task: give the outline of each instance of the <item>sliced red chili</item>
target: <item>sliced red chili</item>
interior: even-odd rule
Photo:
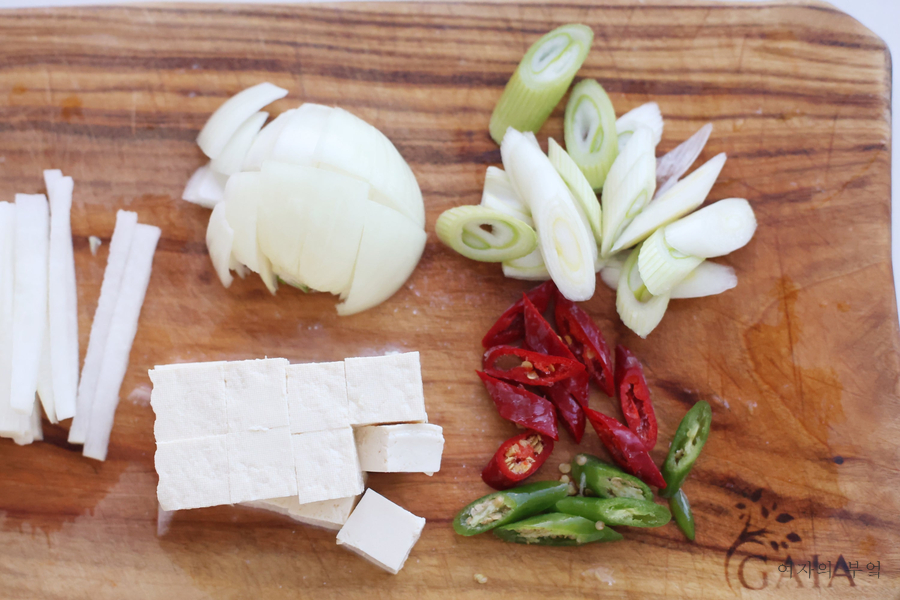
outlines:
[[[502,379],[537,386],[549,386],[585,371],[585,366],[575,360],[533,352],[525,349],[509,346],[495,346],[486,351],[483,358],[483,370],[489,375]]]
[[[588,373],[593,380],[605,394],[612,397],[615,393],[611,355],[601,331],[591,317],[573,302],[567,299],[561,293],[556,293],[555,320],[559,334],[563,341],[572,352],[587,368]]]
[[[482,478],[485,483],[494,489],[503,490],[513,487],[536,472],[551,454],[554,444],[553,440],[547,436],[531,431],[513,437],[503,442],[495,454],[482,472]]]
[[[578,401],[566,387],[560,384],[556,384],[547,389],[545,395],[556,408],[563,425],[572,436],[577,444],[582,440],[585,429],[585,417],[583,409],[581,405]]]
[[[528,391],[521,387],[517,387],[490,376],[482,372],[478,372],[498,410],[501,417],[510,421],[548,436],[554,440],[559,440],[555,412],[553,406],[548,400]]]
[[[483,347],[488,348],[497,345],[508,344],[524,337],[525,329],[523,314],[523,303],[520,299],[506,310],[489,330],[482,340]],[[552,280],[548,281],[527,292],[527,296],[534,305],[542,312],[546,311],[549,301],[556,291],[556,287]]]
[[[584,407],[585,414],[613,459],[622,468],[647,483],[662,489],[666,487],[666,482],[641,441],[632,431],[617,421],[600,412]]]
[[[633,353],[625,347],[618,345],[616,351],[615,385],[618,390],[621,407],[628,426],[642,442],[647,450],[651,450],[655,446],[658,435],[658,426],[654,409],[651,402],[649,389],[644,376],[641,363]]]

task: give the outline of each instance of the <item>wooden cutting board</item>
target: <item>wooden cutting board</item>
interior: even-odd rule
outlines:
[[[291,7],[183,5],[1,12],[0,25],[0,194],[41,191],[41,169],[59,168],[76,179],[74,217],[82,354],[99,292],[116,208],[128,208],[164,230],[105,464],[88,460],[65,441],[67,425],[45,427],[46,441],[26,448],[0,442],[0,596],[7,598],[252,598],[486,597],[895,598],[900,594],[900,446],[898,328],[889,256],[890,58],[883,42],[850,18],[823,4],[590,3],[574,0],[565,4],[350,4]],[[601,286],[586,306],[612,343],[625,343],[643,359],[660,419],[660,441],[652,456],[661,462],[680,418],[696,400],[709,400],[715,413],[712,437],[686,486],[697,518],[697,542],[688,544],[676,528],[625,531],[624,543],[564,549],[505,545],[488,536],[465,539],[453,535],[449,522],[459,508],[488,491],[478,474],[498,444],[517,430],[499,418],[473,371],[480,365],[480,336],[527,285],[502,278],[499,267],[473,263],[445,249],[431,232],[423,260],[405,287],[387,303],[358,316],[337,318],[333,298],[284,288],[273,299],[255,276],[223,290],[205,253],[204,234],[209,211],[178,200],[189,174],[205,161],[193,140],[207,117],[227,96],[264,79],[291,90],[274,113],[306,101],[340,105],[381,128],[410,162],[424,193],[429,233],[442,210],[479,201],[485,167],[501,160],[486,128],[493,105],[528,44],[559,23],[589,23],[597,37],[580,76],[600,79],[620,114],[648,100],[658,101],[667,122],[660,151],[669,150],[708,120],[716,126],[702,160],[724,151],[730,156],[711,198],[747,197],[756,209],[760,229],[750,245],[721,261],[737,268],[739,288],[714,298],[673,302],[661,326],[644,342],[617,322],[613,293]],[[279,516],[243,507],[219,507],[158,517],[148,368],[170,362],[281,356],[297,362],[420,350],[430,419],[445,428],[444,468],[437,475],[372,475],[370,486],[429,521],[403,572],[392,577],[334,545],[334,533],[303,527]],[[565,439],[540,474],[549,479],[578,450],[604,454],[593,431],[578,448]],[[562,104],[538,136],[561,138]],[[779,572],[789,556],[795,565],[822,562],[822,571]],[[87,246],[91,234],[105,241],[96,257]],[[618,415],[610,399],[596,399],[599,409]]]

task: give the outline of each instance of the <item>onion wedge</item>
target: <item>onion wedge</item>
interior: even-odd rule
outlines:
[[[264,82],[246,89],[236,94],[224,102],[210,117],[197,137],[197,143],[205,154],[211,159],[216,159],[221,153],[237,131],[249,118],[267,105],[287,95],[287,90],[278,87],[268,82]]]
[[[755,233],[757,223],[752,208],[746,199],[732,198],[716,202],[665,227],[665,240],[668,245],[681,253],[702,258],[711,258],[728,254],[746,245]]]
[[[664,156],[658,159],[656,172],[657,180],[657,187],[656,198],[659,197],[675,184],[697,159],[705,146],[714,127],[708,122],[689,138]]]
[[[29,417],[13,410],[10,402],[13,342],[13,316],[15,269],[15,237],[16,205],[6,202],[0,202],[0,436],[14,438],[25,435],[29,427]]]
[[[333,109],[329,107],[312,103],[305,103],[292,112],[278,136],[272,148],[271,159],[275,161],[296,165],[315,166],[315,154],[318,144],[327,124],[329,116]]]
[[[234,232],[225,217],[225,206],[221,204],[213,209],[208,225],[206,235],[206,242],[209,255],[219,279],[225,288],[229,288],[233,281],[231,273],[233,264],[232,251],[234,236]]]
[[[654,148],[659,144],[663,133],[664,125],[660,109],[656,102],[651,102],[640,106],[619,117],[616,122],[619,152],[622,152],[638,128],[643,127],[649,128],[652,134],[652,144]]]
[[[292,116],[298,109],[290,109],[283,112],[262,128],[255,138],[244,160],[242,171],[256,171],[260,170],[263,163],[271,158],[274,147],[283,130],[287,125]]]
[[[498,211],[512,217],[517,218],[533,229],[534,223],[527,205],[518,194],[505,171],[493,166],[488,166],[486,173],[481,203],[483,207]]]
[[[604,184],[602,195],[602,208],[603,212],[602,225],[601,256],[606,257],[612,253],[612,246],[624,230],[641,211],[651,199],[655,190],[655,167],[656,161],[653,153],[652,134],[650,130],[644,127],[639,127],[622,153],[616,158]]]
[[[659,323],[664,315],[670,298],[668,294],[654,296],[648,291],[641,278],[638,268],[639,247],[633,250],[622,267],[618,284],[616,305],[618,313],[623,323],[642,338],[646,338]]]
[[[212,170],[208,164],[198,168],[191,176],[182,194],[182,199],[206,208],[212,208],[224,199],[224,190],[227,177]]]
[[[268,112],[257,112],[249,117],[236,131],[219,154],[210,163],[211,170],[215,172],[226,176],[239,172],[252,144],[268,117]]]

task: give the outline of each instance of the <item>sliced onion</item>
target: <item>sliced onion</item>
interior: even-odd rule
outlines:
[[[316,166],[315,152],[328,120],[329,115],[334,110],[330,107],[311,103],[304,103],[288,118],[286,124],[279,134],[272,149],[271,156],[272,160],[290,164],[312,166]]]
[[[212,159],[217,158],[228,142],[245,121],[268,104],[286,96],[288,91],[267,82],[243,90],[225,101],[210,117],[197,137],[197,142],[203,152]]]
[[[189,180],[182,194],[182,199],[189,202],[208,208],[212,208],[224,199],[224,191],[227,177],[212,170],[208,164],[197,169]]]
[[[206,242],[209,255],[218,276],[224,287],[229,288],[233,281],[230,269],[232,262],[232,247],[235,233],[225,217],[225,204],[220,204],[213,208],[208,225],[206,236]]]
[[[529,208],[517,193],[505,171],[496,167],[490,166],[487,168],[481,203],[483,207],[493,209],[520,220],[530,227],[535,227]]]
[[[601,199],[603,212],[602,225],[601,256],[606,257],[612,253],[612,246],[624,230],[651,199],[655,190],[655,158],[653,153],[652,134],[646,127],[639,127],[632,137],[631,141],[613,163],[604,185]]]
[[[657,180],[657,187],[656,198],[658,198],[676,183],[695,161],[704,148],[713,129],[712,123],[707,123],[694,134],[684,142],[662,157],[658,159],[656,172]]]
[[[632,251],[622,268],[618,284],[616,306],[622,322],[643,339],[658,325],[665,313],[670,298],[668,294],[657,296],[652,295],[647,289],[640,276],[638,268],[638,259],[640,246]]]
[[[233,245],[232,252],[235,259],[257,274],[266,269],[258,244],[257,227],[258,206],[261,199],[271,194],[265,178],[258,172],[242,172],[230,177],[226,186],[224,203],[226,220],[233,230]]]
[[[255,138],[245,157],[242,169],[244,171],[259,171],[263,163],[271,158],[274,147],[281,133],[293,115],[298,109],[290,109],[283,112],[262,128]]]
[[[254,140],[268,117],[268,112],[257,112],[247,119],[238,129],[216,158],[210,162],[210,168],[215,172],[226,176],[240,171],[247,154]]]
[[[652,133],[652,143],[653,147],[659,144],[662,136],[664,125],[660,109],[656,102],[651,102],[640,106],[619,117],[616,122],[616,127],[618,139],[619,152],[622,152],[639,127],[645,127],[650,129]]]
[[[668,245],[684,254],[705,258],[722,256],[741,248],[749,242],[755,232],[757,224],[752,208],[747,200],[739,198],[721,200],[665,227],[665,239]]]

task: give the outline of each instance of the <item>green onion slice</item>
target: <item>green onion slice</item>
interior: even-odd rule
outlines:
[[[660,322],[667,308],[670,296],[666,294],[655,296],[651,294],[641,278],[637,264],[640,251],[639,247],[632,251],[622,268],[618,284],[616,305],[618,313],[623,323],[642,338],[646,338]]]
[[[517,193],[505,171],[493,166],[489,166],[486,171],[481,206],[495,210],[516,218],[533,228],[534,224],[530,210],[526,204]]]
[[[650,102],[636,108],[621,116],[616,122],[616,129],[618,137],[618,148],[621,153],[639,127],[649,128],[652,133],[652,142],[654,147],[660,143],[664,127],[664,123],[658,103]]]
[[[569,155],[580,168],[593,189],[600,190],[614,161],[619,153],[614,108],[606,92],[596,80],[587,79],[578,83],[572,90],[566,108],[564,122],[564,137]]]
[[[594,190],[581,170],[571,157],[554,139],[549,138],[548,157],[555,168],[569,188],[585,215],[595,239],[599,244],[601,237],[601,207]]]
[[[537,246],[537,236],[533,229],[520,220],[498,211],[480,206],[460,206],[448,210],[441,214],[436,223],[436,233],[442,242],[467,258],[484,262],[501,262],[520,258],[532,252]]]
[[[652,140],[652,134],[648,128],[639,127],[624,151],[615,160],[604,185],[602,195],[602,208],[603,212],[601,250],[601,256],[606,257],[612,253],[612,246],[624,230],[650,201],[654,194],[656,182],[655,173],[656,162]]]
[[[703,262],[702,258],[684,254],[674,249],[666,243],[664,229],[659,229],[642,244],[638,260],[638,268],[640,276],[649,292],[655,295],[669,293],[675,285],[682,281],[696,268]]]

